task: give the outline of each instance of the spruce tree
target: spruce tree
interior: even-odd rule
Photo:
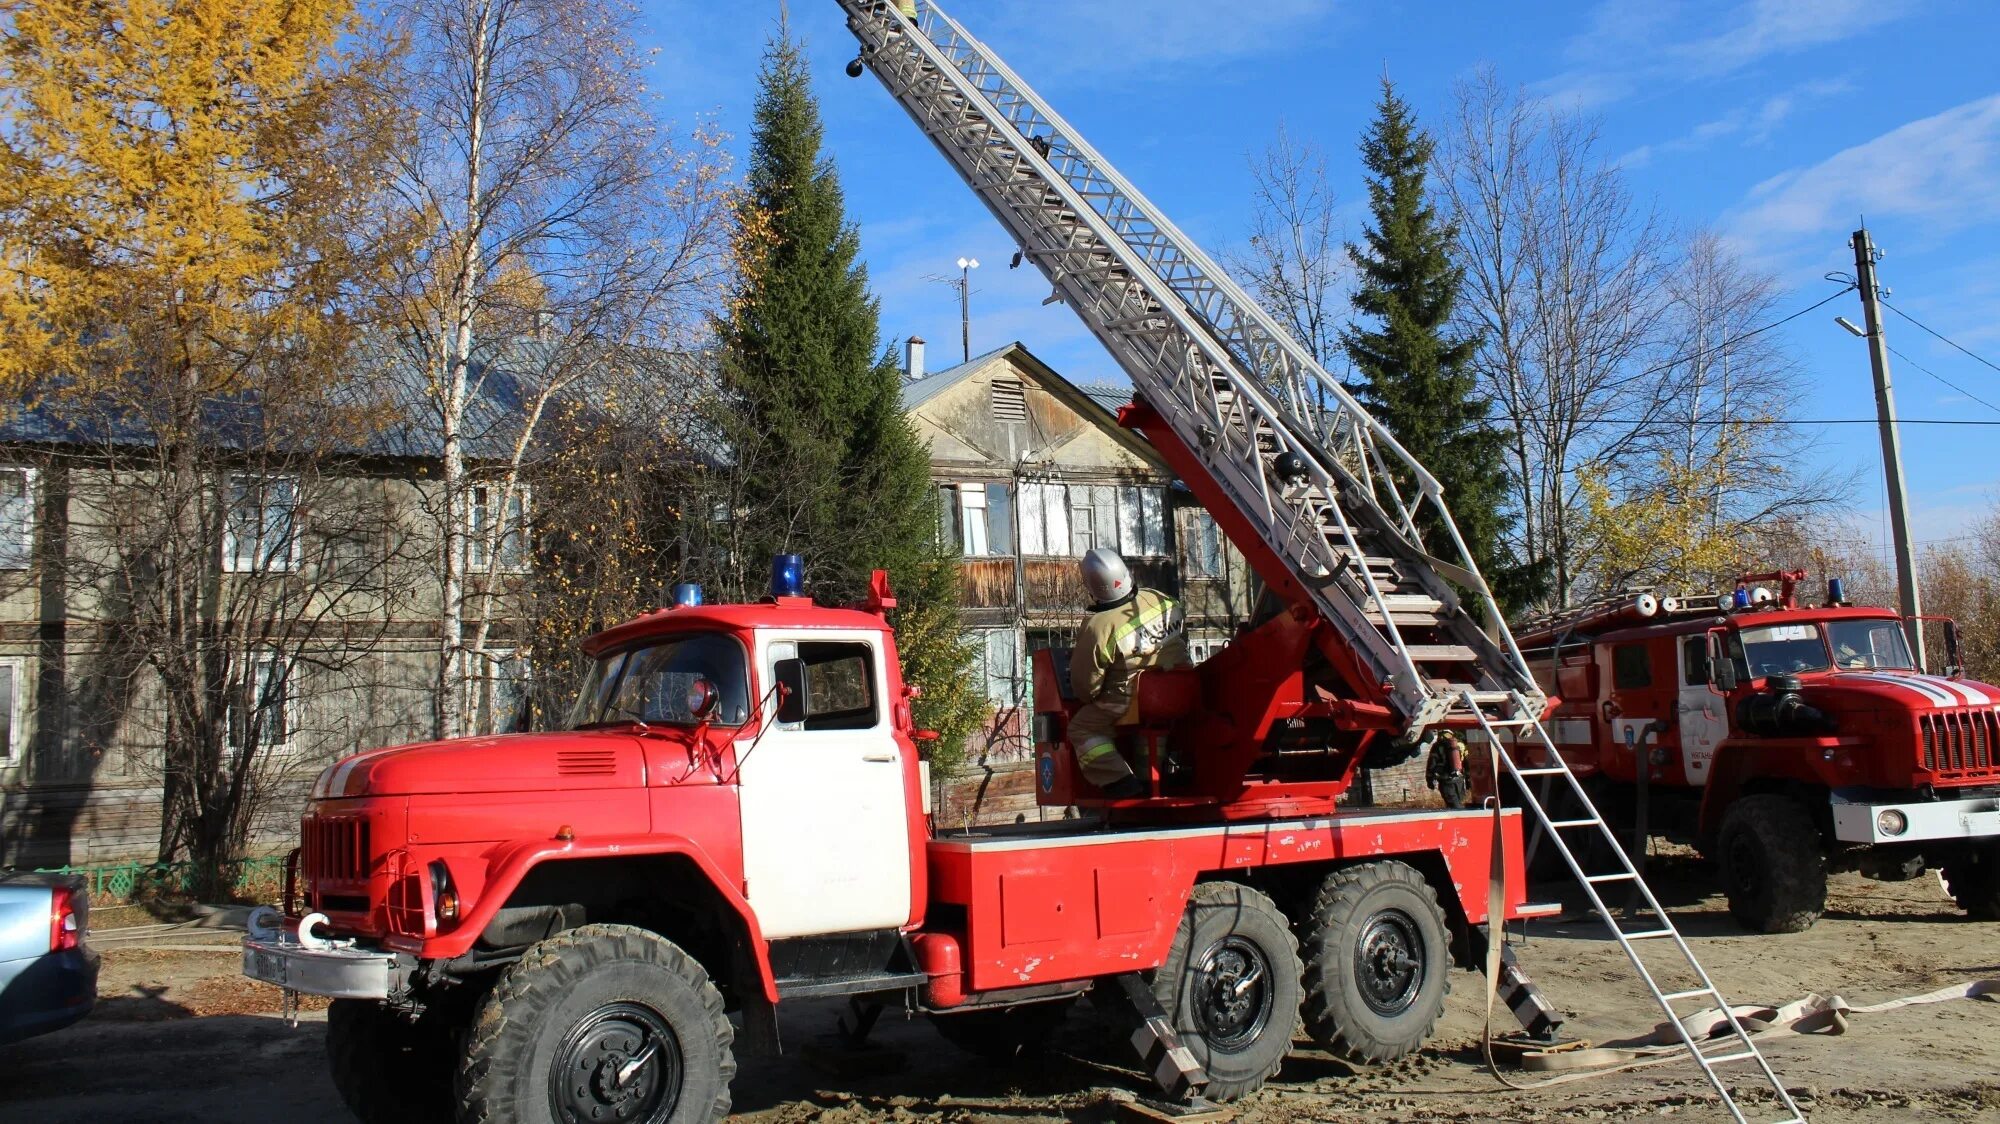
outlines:
[[[1386,77],[1376,119],[1361,142],[1372,216],[1362,244],[1347,247],[1361,279],[1353,303],[1366,322],[1345,329],[1341,340],[1357,375],[1354,391],[1375,416],[1442,485],[1448,507],[1477,564],[1505,608],[1514,608],[1535,595],[1533,576],[1517,564],[1505,543],[1508,474],[1505,466],[1506,432],[1493,423],[1491,402],[1481,394],[1471,364],[1481,341],[1455,332],[1452,321],[1464,274],[1451,258],[1455,228],[1432,207],[1426,182],[1434,145]],[[1441,522],[1427,506],[1420,528],[1433,554],[1450,551]]]
[[[824,604],[852,603],[865,595],[870,572],[887,568],[902,603],[896,617],[906,676],[921,692],[916,721],[945,735],[940,745],[953,746],[976,725],[980,705],[957,620],[957,566],[939,547],[927,453],[901,409],[901,371],[879,340],[879,304],[870,293],[857,230],[848,220],[836,168],[822,154],[823,128],[803,46],[782,26],[763,59],[751,157],[737,240],[740,280],[721,333],[722,431],[738,463],[738,564],[753,572],[775,553],[803,555],[809,591]]]

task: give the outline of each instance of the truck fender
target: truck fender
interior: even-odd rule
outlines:
[[[737,886],[698,844],[683,836],[643,835],[537,840],[505,845],[488,853],[487,879],[475,906],[455,929],[424,942],[421,955],[430,959],[451,959],[467,953],[530,871],[546,862],[611,858],[682,857],[695,865],[741,925],[742,951],[768,1004],[776,1004],[779,995],[757,916]]]
[[[1696,834],[1697,848],[1707,853],[1711,852],[1728,809],[1743,795],[1746,786],[1756,773],[1755,755],[1747,748],[1739,744],[1725,742],[1716,750],[1702,794]]]

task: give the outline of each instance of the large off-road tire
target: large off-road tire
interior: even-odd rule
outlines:
[[[1233,1101],[1254,1092],[1279,1070],[1298,1024],[1301,970],[1296,942],[1283,914],[1266,895],[1236,883],[1214,882],[1195,885],[1165,962],[1154,972],[1153,991],[1181,1038],[1210,1077],[1205,1096],[1215,1101]]]
[[[1009,1063],[1044,1052],[1053,1034],[1067,1018],[1076,1000],[1072,998],[1006,1007],[933,1014],[930,1019],[941,1035],[953,1045],[978,1057],[997,1063]]]
[[[623,925],[587,925],[538,943],[502,974],[473,1017],[458,1074],[459,1124],[711,1124],[727,1117],[734,1071],[733,1032],[721,997],[703,967],[675,944],[645,930]]]
[[[1959,907],[1976,921],[2000,921],[2000,841],[1988,840],[1973,845],[1945,860],[1939,872],[1945,888]]]
[[[1821,836],[1808,810],[1797,801],[1780,794],[1756,794],[1739,799],[1726,811],[1717,839],[1717,850],[1730,912],[1745,928],[1768,934],[1804,932],[1824,913],[1827,891],[1827,872]]]
[[[374,1001],[339,998],[329,1005],[327,1020],[327,1052],[332,1080],[344,1104],[362,1124],[446,1124],[452,1117],[452,1080],[457,1040],[455,1029],[431,1014],[414,1022]]]
[[[1445,915],[1433,889],[1419,871],[1399,861],[1382,861],[1340,869],[1325,877],[1297,930],[1304,961],[1304,1027],[1315,1042],[1338,1057],[1354,1063],[1381,1064],[1413,1053],[1428,1039],[1444,1009],[1451,961]]]

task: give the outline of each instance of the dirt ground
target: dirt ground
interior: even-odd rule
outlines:
[[[276,992],[238,980],[234,954],[183,947],[173,952],[119,948],[107,953],[99,1009],[84,1025],[0,1051],[0,1118],[177,1124],[183,1122],[327,1124],[348,1120],[324,1073],[322,1014],[308,1010],[296,1030],[278,1018]],[[1932,878],[1888,886],[1840,876],[1828,916],[1808,934],[1744,936],[1706,889],[1711,872],[1693,864],[1671,866],[1654,879],[1723,991],[1739,1002],[1782,1003],[1810,993],[1838,994],[1858,1006],[2000,975],[2000,924],[1969,923],[1953,910]],[[760,1124],[858,1124],[868,1121],[998,1124],[1113,1120],[1143,1086],[1120,1052],[1081,1021],[1059,1035],[1047,1056],[1005,1068],[974,1061],[945,1044],[923,1020],[885,1016],[875,1039],[903,1068],[875,1077],[838,1077],[797,1057],[746,1062],[734,1089],[739,1119]],[[1725,1120],[1695,1069],[1684,1063],[1523,1093],[1501,1089],[1481,1066],[1478,1049],[1483,991],[1479,975],[1458,972],[1446,1017],[1428,1049],[1390,1068],[1356,1071],[1301,1043],[1271,1087],[1239,1107],[1242,1124],[1365,1121]],[[1767,1050],[1811,1119],[1824,1124],[1870,1121],[1976,1121],[2000,1124],[2000,1003],[1961,1001],[1854,1018],[1845,1037],[1787,1038]],[[1644,1032],[1657,1022],[1618,952],[1592,919],[1582,917],[1533,925],[1522,960],[1583,1037],[1604,1041]],[[784,1023],[789,1047],[802,1047],[830,1031],[840,1008],[828,1003],[791,1012]],[[1752,1106],[1752,1120],[1775,1120],[1779,1114],[1769,1102]]]

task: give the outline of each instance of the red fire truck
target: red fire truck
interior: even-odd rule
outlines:
[[[948,1039],[1003,1054],[1036,1040],[1086,991],[1129,1016],[1149,1074],[1172,1095],[1235,1099],[1275,1073],[1298,1026],[1345,1059],[1379,1063],[1417,1049],[1441,1012],[1449,965],[1479,963],[1507,979],[1494,923],[1525,915],[1520,812],[1350,811],[1336,805],[1364,763],[1409,758],[1439,728],[1537,732],[1547,701],[1505,629],[1433,477],[1267,314],[990,51],[929,0],[841,0],[862,53],[850,73],[875,72],[1133,380],[1136,401],[1120,415],[1172,464],[1263,579],[1276,610],[1197,669],[1146,674],[1121,744],[1147,793],[1114,803],[1079,781],[1066,740],[1066,675],[1046,652],[1035,665],[1038,778],[1044,804],[1081,807],[1085,818],[987,831],[946,831],[927,816],[925,768],[898,659],[886,577],[859,608],[827,608],[801,596],[800,561],[780,560],[768,601],[707,607],[697,594],[585,642],[595,665],[559,731],[397,747],[349,757],[319,778],[302,823],[298,894],[244,943],[248,975],[330,998],[328,1046],[342,1096],[366,1120],[410,1120],[453,1099],[460,1122],[707,1122],[727,1113],[734,1044],[773,1049],[781,1002],[849,996],[862,1030],[887,1005],[928,1012]],[[1586,883],[1582,890],[1636,964],[1641,943],[1679,957],[1687,989],[1640,971],[1658,1004],[1725,1002],[1663,912],[1629,935]],[[1802,1122],[1788,1091],[1734,1019],[1729,1040],[1685,1044],[1737,1120],[1726,1064]],[[1552,1014],[1531,995],[1509,1005],[1532,1029],[1551,1030]]]
[[[1901,620],[1888,610],[1847,605],[1838,579],[1818,606],[1798,603],[1802,571],[1746,576],[1734,595],[1690,599],[1630,594],[1517,629],[1518,639],[1544,687],[1564,700],[1549,733],[1598,806],[1627,839],[1640,830],[1691,843],[1719,862],[1732,913],[1743,925],[1762,932],[1802,931],[1824,911],[1828,873],[1850,869],[1876,879],[1901,880],[1938,870],[1960,907],[1979,919],[2000,919],[2000,689],[1961,677],[1952,622],[1938,619],[1950,665],[1941,676],[1920,672]]]

